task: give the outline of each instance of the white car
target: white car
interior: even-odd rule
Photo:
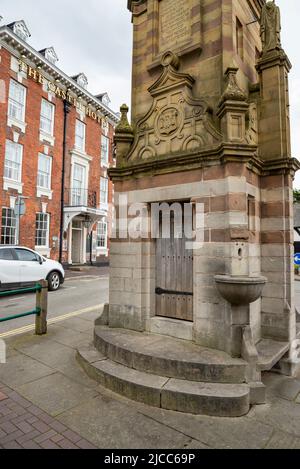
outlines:
[[[34,251],[26,247],[16,246],[0,245],[0,289],[3,290],[32,285],[36,282],[43,279],[48,280],[49,291],[55,291],[59,289],[60,285],[64,282],[65,274],[64,270],[61,264],[55,261],[46,258]]]

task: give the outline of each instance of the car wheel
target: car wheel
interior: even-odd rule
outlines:
[[[48,285],[49,291],[55,291],[59,289],[61,282],[61,278],[59,273],[57,272],[53,272],[49,275],[48,280]]]

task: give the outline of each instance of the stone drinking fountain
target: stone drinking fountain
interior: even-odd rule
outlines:
[[[217,288],[220,294],[230,305],[230,320],[232,325],[231,346],[230,354],[234,357],[243,358],[249,362],[249,352],[252,356],[251,362],[254,362],[254,354],[257,359],[257,353],[251,330],[250,317],[250,305],[259,299],[262,295],[263,288],[267,281],[265,277],[249,273],[251,271],[249,263],[249,244],[246,242],[237,242],[234,247],[234,253],[232,258],[231,271],[231,275],[217,275],[214,277]]]
[[[267,281],[266,277],[258,276],[245,275],[249,270],[248,256],[244,256],[245,252],[245,245],[243,242],[242,247],[237,242],[237,254],[235,257],[235,261],[232,266],[232,271],[237,275],[217,275],[214,277],[219,294],[230,304],[230,313],[232,326],[231,347],[231,356],[244,359],[248,364],[247,379],[248,383],[252,383],[254,392],[259,392],[261,397],[257,398],[261,403],[265,400],[264,386],[261,382],[261,374],[258,368],[259,355],[255,343],[250,323],[250,304],[258,300],[262,295],[263,288]]]

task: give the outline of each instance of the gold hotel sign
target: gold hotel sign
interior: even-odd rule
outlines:
[[[103,119],[105,119],[100,113],[95,111],[92,107],[88,106],[84,106],[81,101],[77,96],[71,95],[69,91],[65,91],[60,85],[49,80],[45,78],[39,69],[33,68],[22,61],[19,61],[19,67],[20,71],[26,73],[28,77],[32,79],[36,82],[42,85],[47,85],[48,91],[54,93],[55,95],[63,100],[65,100],[72,105],[78,110],[83,112],[89,117],[101,124]]]

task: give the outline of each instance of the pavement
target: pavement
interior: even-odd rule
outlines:
[[[99,314],[99,310],[90,310],[72,317],[62,318],[57,322],[49,325],[48,334],[39,338],[31,331],[5,338],[7,353],[7,364],[0,364],[0,448],[65,448],[142,449],[203,449],[214,448],[285,449],[300,448],[300,377],[290,378],[274,373],[264,373],[263,380],[267,386],[267,404],[253,407],[247,416],[239,418],[220,418],[192,415],[154,408],[131,401],[104,388],[86,376],[75,359],[76,348],[81,348],[92,343],[94,323]],[[297,292],[297,299],[300,294],[300,283]]]

